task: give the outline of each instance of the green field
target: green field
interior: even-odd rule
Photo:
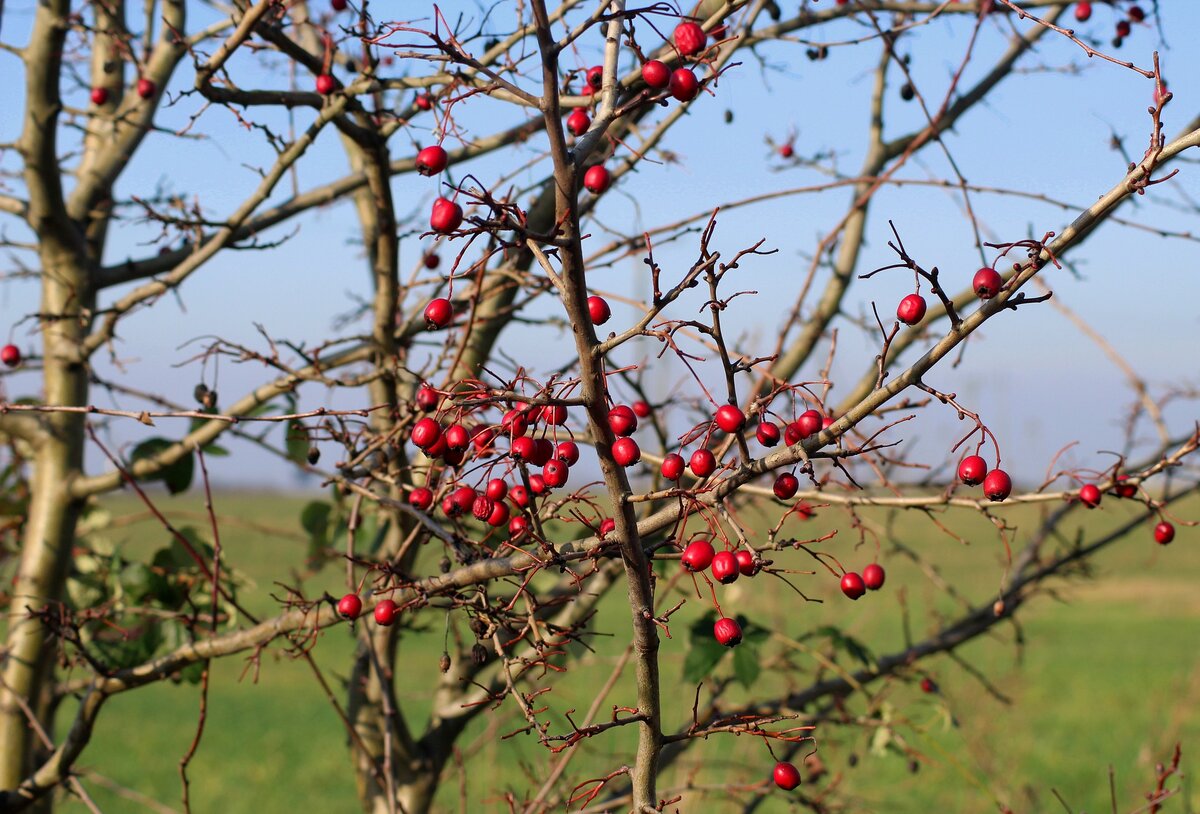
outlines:
[[[1119,812],[1138,811],[1153,783],[1154,765],[1182,741],[1185,771],[1200,762],[1200,536],[1183,528],[1171,547],[1157,548],[1144,530],[1100,554],[1091,577],[1059,582],[1057,595],[1039,598],[1022,612],[1020,649],[1008,624],[961,650],[961,655],[1013,702],[1006,706],[947,657],[928,663],[942,694],[925,696],[911,681],[876,687],[881,713],[893,715],[896,736],[920,755],[915,775],[903,755],[871,751],[872,729],[828,725],[818,731],[819,754],[828,772],[818,785],[838,783],[849,812],[996,812],[1001,801],[1017,812],[1064,811],[1053,790],[1076,812],[1110,812],[1108,768],[1115,770]],[[257,683],[242,675],[247,662],[229,658],[214,669],[206,729],[189,771],[194,812],[357,811],[344,731],[306,664],[274,651],[263,655]],[[943,577],[975,602],[993,597],[1003,573],[1003,547],[978,519],[962,514],[945,520],[973,544],[956,543],[920,516],[863,515],[878,536],[889,579],[883,591],[851,604],[828,575],[794,577],[798,587],[825,603],[806,603],[777,580],[761,577],[721,589],[722,606],[794,639],[820,625],[838,623],[878,655],[903,645],[902,596],[916,638],[932,628],[934,615],[952,613],[955,606],[922,571],[889,549],[891,539],[911,547],[936,564]],[[179,761],[194,735],[199,695],[194,685],[154,686],[112,699],[81,762],[86,786],[104,812],[150,810],[89,773],[95,773],[180,810]],[[305,550],[296,517],[304,498],[245,493],[217,495],[226,558],[256,584],[242,592],[250,610],[268,612],[274,580],[294,584]],[[506,811],[501,792],[527,793],[549,762],[533,738],[498,739],[518,726],[511,703],[479,720],[460,745],[477,759],[465,784],[465,810],[458,776],[444,784],[441,811]],[[770,757],[752,738],[716,737],[700,743],[662,779],[661,787],[759,782],[770,769]],[[596,638],[597,655],[581,655],[582,663],[546,700],[557,710],[586,709],[627,639],[627,606],[621,589],[605,605],[595,625],[616,638]],[[441,649],[441,626],[434,632],[404,640],[399,688],[412,727],[420,730]],[[705,610],[694,600],[674,618],[672,640],[663,642],[666,719],[672,729],[687,724],[694,688],[680,678],[689,622]],[[581,778],[595,776],[631,760],[631,729],[591,740],[572,765]],[[326,631],[315,648],[316,661],[336,688],[347,673],[353,642],[347,625]],[[164,532],[151,522],[130,522],[110,533],[132,553],[164,542]],[[1130,516],[1133,507],[1112,501],[1081,518],[1094,530],[1110,528]],[[160,504],[181,524],[205,525],[198,499],[163,497]],[[874,539],[856,553],[846,532],[823,546],[853,566],[873,557]],[[339,592],[345,569],[335,565],[305,582],[306,593]],[[845,519],[828,509],[791,533],[813,536]],[[719,797],[684,797],[684,811],[735,811]],[[1194,784],[1163,810],[1188,812],[1200,804]],[[805,678],[772,669],[759,692]],[[138,505],[123,497],[109,504],[115,515],[138,513]],[[1035,515],[1015,510],[1006,515],[1024,531],[1032,528]],[[786,794],[775,794],[759,811],[789,811]],[[811,569],[810,558],[791,552],[780,559],[795,569]],[[604,705],[633,702],[620,685]],[[793,663],[808,669],[811,657],[797,652]],[[763,652],[781,653],[783,642],[772,641]],[[1200,514],[1194,503],[1180,510],[1185,517]],[[857,699],[848,708],[860,714],[865,706]],[[728,674],[728,658],[716,670]],[[730,699],[746,698],[738,687]]]

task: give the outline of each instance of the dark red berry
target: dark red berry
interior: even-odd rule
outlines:
[[[702,539],[697,539],[688,544],[684,549],[681,558],[681,562],[686,569],[693,572],[699,572],[708,568],[712,563],[715,553],[714,548],[708,540]]]
[[[850,599],[855,600],[864,595],[866,588],[863,580],[861,576],[855,572],[847,572],[842,578],[840,582],[840,587],[843,593]]]
[[[467,429],[460,424],[454,424],[444,430],[444,435],[448,448],[455,450],[464,450],[470,445],[470,439]]]
[[[575,108],[567,118],[566,123],[568,130],[577,137],[581,136],[586,133],[590,126],[591,121],[586,111],[582,108]]]
[[[486,520],[489,525],[495,528],[501,527],[505,525],[509,522],[510,512],[506,504],[499,501],[493,501],[493,508],[491,513]]]
[[[1165,520],[1157,524],[1154,529],[1154,538],[1157,543],[1161,545],[1167,545],[1173,541],[1175,534],[1175,530],[1173,525]]]
[[[584,187],[590,192],[597,195],[601,194],[608,189],[611,182],[611,177],[609,171],[602,165],[598,164],[589,168],[584,174],[583,183]]]
[[[554,488],[558,488],[564,485],[567,481],[569,473],[569,466],[564,462],[557,459],[551,459],[544,464],[542,474],[544,480],[547,486]]]
[[[515,408],[507,411],[502,418],[501,426],[506,433],[512,437],[520,437],[525,435],[528,430],[528,418],[525,412],[520,409]]]
[[[922,678],[920,685],[922,691],[928,694],[932,694],[938,691],[937,684],[929,677],[927,676]]]
[[[463,211],[460,205],[444,197],[440,197],[435,200],[432,208],[430,220],[430,228],[440,234],[450,234],[459,228],[463,221]]]
[[[598,538],[603,539],[616,528],[615,520],[611,518],[604,518],[601,522],[598,529]]]
[[[424,313],[427,329],[432,330],[444,328],[450,323],[453,315],[453,306],[447,298],[436,298],[427,305]]]
[[[719,428],[725,432],[731,434],[739,431],[745,426],[745,417],[741,410],[735,406],[731,405],[722,405],[716,412],[714,419]]]
[[[963,459],[960,463],[958,470],[958,476],[962,483],[969,486],[974,486],[983,482],[987,472],[987,466],[985,460],[980,456],[974,454]]]
[[[781,500],[787,500],[793,497],[797,492],[799,485],[799,481],[797,477],[790,473],[784,473],[779,475],[774,484],[773,489],[775,496]]]
[[[675,453],[669,453],[664,458],[660,468],[661,474],[666,480],[673,481],[678,481],[682,476],[685,465],[684,459],[679,455]]]
[[[881,589],[885,581],[885,573],[883,567],[876,563],[870,563],[864,569],[862,575],[863,582],[866,587],[872,591]]]
[[[398,611],[396,603],[390,599],[383,599],[374,607],[374,616],[376,623],[382,626],[390,626],[394,621]]]
[[[593,295],[587,298],[587,305],[590,321],[597,326],[605,324],[609,319],[611,315],[611,311],[606,301],[601,297]]]
[[[1007,473],[999,469],[995,469],[987,474],[983,483],[983,490],[988,499],[995,502],[999,502],[1005,500],[1011,492],[1011,480]]]
[[[409,503],[414,507],[423,511],[429,509],[432,504],[433,498],[433,494],[430,489],[423,487],[417,487],[410,492],[409,497]]]
[[[675,45],[683,56],[691,56],[700,52],[704,47],[707,41],[707,36],[701,26],[694,22],[686,21],[681,23],[675,28],[674,35]]]
[[[637,418],[631,407],[624,405],[617,405],[608,412],[608,424],[616,436],[629,436],[636,430],[638,423]]]
[[[1113,487],[1113,491],[1116,496],[1122,498],[1133,498],[1137,492],[1137,488],[1134,484],[1123,483],[1129,479],[1129,475],[1121,475],[1117,477],[1118,483]]]
[[[328,74],[319,74],[315,81],[315,89],[321,95],[329,95],[333,93],[336,88],[336,82],[332,75]],[[139,96],[140,94],[140,84],[139,82]]]
[[[617,438],[612,447],[612,452],[614,460],[620,465],[624,467],[630,466],[636,463],[640,460],[640,449],[637,443],[631,438],[627,437]]]
[[[603,67],[598,65],[588,69],[586,73],[586,81],[589,87],[593,90],[599,90],[603,84]]]
[[[1092,14],[1092,4],[1086,0],[1082,0],[1076,4],[1074,11],[1075,19],[1079,22],[1085,22],[1089,20]]]
[[[156,84],[152,80],[145,78],[140,78],[136,85],[136,91],[139,97],[145,100],[152,98],[157,92]],[[318,91],[320,86],[318,78]]]
[[[436,390],[426,385],[419,388],[416,394],[416,401],[419,408],[425,412],[432,412],[436,410],[440,401],[440,397]]]
[[[1134,22],[1142,22],[1145,18],[1145,12],[1139,5],[1134,5],[1129,8],[1127,13],[1130,20]]]
[[[721,645],[728,647],[733,647],[740,643],[742,639],[742,632],[740,626],[735,620],[728,618],[722,618],[717,620],[714,626],[714,636]]]
[[[734,552],[723,550],[714,555],[711,565],[712,575],[719,582],[723,584],[729,584],[737,580],[740,572],[738,563]]]
[[[973,279],[972,288],[980,299],[988,300],[996,296],[1001,289],[1003,282],[1001,276],[996,270],[989,267],[978,269]]]
[[[479,520],[485,521],[491,516],[495,503],[484,495],[478,495],[474,497],[471,510],[474,517]]]
[[[797,419],[795,423],[802,439],[807,438],[819,432],[822,426],[822,416],[818,411],[811,409],[801,414]]]
[[[520,508],[527,508],[530,504],[530,499],[529,492],[524,485],[515,485],[508,491],[508,497]]]
[[[756,430],[756,438],[759,443],[766,447],[772,447],[778,444],[781,436],[778,426],[772,422],[768,421],[764,421],[759,424]]]
[[[20,350],[16,345],[10,343],[0,348],[0,362],[11,368],[16,367],[21,364],[22,358]]]
[[[1115,29],[1116,31],[1116,36],[1120,38],[1124,38],[1129,36],[1131,32],[1131,24],[1126,20],[1122,20],[1117,22]]]
[[[532,437],[526,436],[519,436],[511,441],[510,454],[514,459],[526,461],[531,461],[536,453],[536,442]]]
[[[643,64],[641,72],[642,80],[650,87],[656,89],[661,89],[667,86],[670,80],[670,71],[666,64],[658,60],[650,60]]]
[[[428,93],[422,93],[417,96],[414,101],[415,106],[420,110],[427,111],[432,109],[434,100],[432,96]]]
[[[794,790],[801,782],[801,777],[799,771],[792,763],[786,762],[778,762],[773,771],[773,779],[777,787],[786,790]]]
[[[686,68],[679,68],[672,72],[669,82],[669,89],[672,96],[678,100],[685,102],[693,100],[699,93],[699,83],[694,73]]]
[[[735,557],[738,564],[739,572],[742,576],[753,577],[758,571],[758,565],[753,554],[744,548],[740,548],[735,553]]]
[[[632,403],[632,408],[635,414],[639,418],[646,418],[650,416],[652,412],[651,406],[645,400],[637,400]]]
[[[97,106],[103,106],[108,103],[110,95],[108,89],[104,87],[99,86],[92,89],[90,95],[91,102]]]
[[[908,325],[914,325],[918,323],[924,318],[927,308],[924,298],[915,293],[905,296],[900,302],[897,309],[897,319],[901,322]]]
[[[1084,485],[1079,492],[1079,497],[1082,503],[1089,508],[1094,508],[1100,504],[1102,496],[1098,487],[1090,483]]]
[[[362,608],[362,602],[359,596],[353,593],[350,593],[343,596],[337,603],[337,612],[344,618],[348,620],[356,619],[360,615]]]
[[[507,482],[500,478],[493,478],[486,483],[485,492],[486,496],[494,501],[502,501],[508,494],[508,486]]]
[[[509,522],[508,529],[510,537],[516,538],[521,536],[528,531],[529,523],[528,519],[522,515],[518,515],[511,518]]]
[[[415,168],[420,175],[427,176],[436,175],[446,168],[449,159],[446,152],[440,145],[432,145],[422,149],[418,154],[415,161]]]
[[[565,462],[568,466],[572,466],[578,462],[580,454],[578,446],[574,441],[567,440],[559,443],[555,448],[555,456],[560,460]]]
[[[703,478],[712,474],[716,468],[716,461],[715,456],[710,450],[702,448],[694,452],[690,458],[689,463],[689,468],[693,474],[698,478]]]
[[[411,435],[411,439],[414,445],[423,450],[429,450],[441,437],[441,428],[437,421],[430,417],[423,417],[414,424]]]

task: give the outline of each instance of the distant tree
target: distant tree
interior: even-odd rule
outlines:
[[[8,610],[0,674],[0,811],[49,810],[56,790],[84,793],[73,771],[109,698],[166,680],[192,680],[206,694],[210,661],[280,648],[308,660],[326,628],[354,623],[358,648],[341,713],[364,811],[429,812],[461,734],[477,716],[500,706],[547,749],[545,774],[498,791],[510,810],[710,810],[704,785],[659,783],[685,749],[710,749],[709,736],[737,734],[770,747],[738,755],[744,785],[721,790],[749,811],[777,793],[819,812],[834,807],[837,789],[778,790],[800,781],[797,764],[862,691],[885,679],[921,682],[920,660],[954,649],[1010,619],[1047,583],[1131,531],[1164,544],[1183,529],[1170,504],[1195,490],[1196,425],[1168,423],[1157,396],[1128,368],[1138,401],[1129,429],[1148,421],[1157,441],[1024,489],[1010,486],[988,418],[947,390],[966,340],[990,320],[1021,320],[1050,299],[1051,275],[1126,202],[1171,177],[1170,162],[1200,142],[1200,120],[1168,138],[1160,118],[1171,97],[1157,67],[1113,58],[1065,25],[1090,3],[889,0],[707,1],[688,7],[606,0],[447,5],[403,3],[159,0],[38,0],[24,45],[3,44],[23,83],[20,138],[4,147],[0,210],[15,268],[40,285],[36,341],[6,350],[4,361],[41,375],[36,400],[5,393],[0,428],[6,445],[3,604]],[[863,163],[848,173],[828,154],[790,139],[768,145],[780,169],[809,167],[820,180],[806,187],[762,189],[763,196],[844,195],[796,274],[794,302],[752,300],[744,276],[794,224],[765,217],[757,234],[722,234],[722,213],[762,202],[683,197],[637,234],[600,217],[631,172],[658,173],[687,139],[724,138],[688,125],[689,110],[718,103],[737,111],[721,80],[753,59],[820,62],[844,51],[865,58],[871,84]],[[270,375],[233,399],[208,379],[192,393],[150,394],[96,370],[129,319],[166,301],[224,253],[252,250],[269,259],[317,206],[352,202],[371,283],[361,312],[331,334],[245,343],[213,339],[201,357],[259,362]],[[933,181],[903,174],[923,154],[954,155],[945,137],[1026,66],[1036,45],[1046,70],[1054,42],[1106,62],[1080,84],[1126,71],[1146,79],[1148,144],[1121,174],[1092,173],[1095,202],[1029,234],[987,242],[974,205],[986,191],[1071,209],[1071,205],[1014,188],[983,190],[956,174]],[[789,691],[766,691],[761,665],[784,666],[764,628],[721,601],[723,581],[781,577],[803,596],[856,597],[885,581],[858,512],[871,505],[924,513],[950,538],[938,515],[949,506],[980,513],[1011,552],[998,595],[964,601],[961,615],[899,652],[869,658],[837,628],[813,632],[831,648],[836,669],[794,669]],[[89,525],[97,497],[129,486],[157,512],[151,480],[174,492],[209,487],[205,464],[233,434],[268,448],[337,491],[304,509],[315,564],[346,566],[346,597],[290,592],[269,619],[247,612],[218,530],[180,531],[147,563],[115,563]],[[214,116],[230,116],[273,151],[256,187],[232,205],[153,185],[171,167],[132,171],[148,139],[171,139],[180,162]],[[881,190],[936,182],[957,196],[981,261],[971,287],[915,250],[872,204]],[[636,695],[600,698],[568,726],[548,689],[579,676],[572,643],[586,638],[636,677]],[[451,630],[429,721],[421,729],[397,680],[406,637],[422,626]],[[955,411],[966,428],[921,475],[900,434],[908,417],[934,408]],[[948,25],[964,32],[951,76],[925,85],[910,74],[909,40],[924,27]],[[663,718],[662,650],[686,650],[693,720]],[[876,336],[879,352],[831,397],[838,330]],[[1137,520],[1085,540],[1074,533],[1086,505],[1120,497],[1143,506]],[[350,170],[343,178],[289,191],[315,143],[338,139]],[[628,596],[629,622],[612,640],[592,641],[597,605],[610,593]],[[1032,90],[1009,103],[1013,126],[1061,126],[1029,77]],[[778,338],[758,347],[722,328],[727,313],[749,308]],[[687,366],[694,383],[666,399],[649,385],[664,355]],[[911,296],[868,310],[870,280],[882,274],[912,279]],[[623,757],[605,766],[570,761],[579,741],[612,740]],[[814,508],[845,517],[837,537],[795,538]],[[158,229],[144,257],[117,257],[116,229]],[[726,653],[731,646],[734,678],[755,690],[752,704],[729,703],[730,678],[706,678]],[[681,636],[674,586],[713,612]],[[1009,505],[1044,505],[1041,527],[1014,532],[1004,521]],[[644,269],[637,290],[620,291],[604,271],[630,259]],[[395,178],[428,174],[422,201],[397,201]],[[894,248],[893,265],[863,267],[867,235]],[[129,450],[112,443],[111,426],[138,420],[148,428]],[[887,124],[903,104],[921,115],[908,133]],[[326,388],[345,392],[352,409],[317,407]],[[419,236],[424,256],[402,268],[399,246]],[[168,105],[191,119],[178,131],[157,124]],[[120,393],[135,409],[96,408],[97,394]],[[1119,1],[1114,9],[1142,26],[1158,21]],[[513,355],[527,341],[555,352]],[[688,250],[686,268],[660,259]],[[2,33],[14,37],[11,2]],[[999,366],[1018,362],[989,347]]]

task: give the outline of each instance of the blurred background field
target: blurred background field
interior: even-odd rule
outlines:
[[[1005,705],[948,657],[924,664],[941,689],[936,695],[920,692],[917,674],[875,689],[879,715],[901,708],[893,741],[915,749],[918,772],[904,754],[872,751],[873,730],[827,724],[817,730],[818,754],[827,774],[808,789],[838,781],[849,812],[996,812],[1001,802],[1019,812],[1066,811],[1054,796],[1055,789],[1073,812],[1110,812],[1108,766],[1115,772],[1119,812],[1137,811],[1153,786],[1154,768],[1181,741],[1185,771],[1200,762],[1200,533],[1184,527],[1170,547],[1155,546],[1148,525],[1101,553],[1090,576],[1057,581],[1055,594],[1037,598],[1018,619],[1025,646],[1013,644],[1018,628],[1005,623],[959,652],[1012,702]],[[842,596],[829,573],[792,578],[800,590],[824,603],[806,602],[780,581],[763,575],[720,589],[722,606],[784,636],[763,644],[764,681],[770,686],[803,686],[815,663],[789,644],[822,625],[837,623],[878,656],[903,648],[906,605],[913,638],[919,639],[957,608],[921,569],[892,549],[893,540],[915,550],[974,604],[992,601],[1004,573],[1004,551],[993,530],[976,515],[950,513],[939,518],[971,543],[964,546],[941,533],[921,514],[862,513],[868,527],[880,535],[857,548],[843,513],[825,508],[812,520],[787,526],[789,535],[806,539],[839,527],[838,537],[818,546],[858,569],[877,555],[888,571],[886,588],[853,604]],[[194,812],[357,811],[344,730],[305,661],[287,658],[278,646],[263,654],[256,682],[245,659],[233,658],[214,665],[204,738],[189,770]],[[178,765],[195,733],[199,696],[197,686],[164,684],[112,699],[81,762],[85,785],[104,811],[165,810],[121,795],[87,773],[93,770],[173,810],[181,809]],[[215,495],[226,561],[250,581],[240,595],[251,612],[271,613],[278,582],[294,585],[304,565],[306,542],[297,517],[310,496],[240,492]],[[446,777],[439,811],[507,811],[503,793],[533,794],[551,761],[532,736],[500,737],[520,727],[512,702],[480,718],[460,745],[488,755],[468,777]],[[628,611],[623,588],[615,589],[595,620],[594,655],[580,651],[569,661],[570,680],[541,699],[558,712],[587,709],[627,642]],[[744,786],[765,780],[772,760],[757,739],[715,736],[697,745],[665,773],[659,788],[730,783]],[[399,693],[411,710],[409,727],[422,730],[442,650],[441,625],[405,636],[401,645]],[[687,726],[695,687],[681,677],[690,624],[709,607],[693,593],[662,645],[666,721],[671,731]],[[133,556],[166,543],[166,534],[133,499],[122,495],[105,504],[119,521],[109,535]],[[632,729],[588,740],[566,774],[580,778],[602,776],[631,758]],[[354,645],[348,625],[324,631],[314,649],[315,659],[339,696]],[[1113,528],[1134,515],[1134,504],[1108,499],[1099,511],[1075,514],[1089,533]],[[158,500],[176,525],[207,526],[200,499],[186,496]],[[308,597],[345,592],[345,569],[336,560],[303,584]],[[681,811],[741,811],[731,800],[685,794]],[[1037,509],[1004,509],[1020,541],[1036,526]],[[1164,811],[1187,812],[1200,805],[1200,793],[1188,779],[1183,798],[1170,801]],[[603,719],[613,704],[633,704],[633,695],[622,682],[601,705]],[[815,562],[800,552],[776,556],[788,568],[811,569]],[[798,670],[772,669],[772,659],[787,646]],[[788,797],[776,791],[759,811],[789,811]],[[1195,502],[1178,508],[1184,518],[1200,514]],[[64,728],[74,711],[67,702],[58,720]],[[860,697],[847,704],[855,715],[866,709]],[[729,703],[748,698],[740,686],[733,688]],[[732,675],[728,656],[713,675]],[[73,801],[65,811],[86,810]]]

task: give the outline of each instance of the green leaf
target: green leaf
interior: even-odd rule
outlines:
[[[178,494],[186,490],[191,484],[194,474],[194,456],[190,451],[174,463],[163,468],[148,480],[162,480],[171,494]],[[174,445],[171,440],[159,437],[148,438],[136,446],[130,456],[133,462],[153,458]]]
[[[325,547],[328,542],[328,530],[332,507],[329,503],[321,501],[311,501],[303,507],[300,517],[300,523],[302,527],[308,534],[313,545],[319,547]]]
[[[708,641],[701,639],[693,639],[685,659],[683,670],[683,677],[686,682],[694,684],[702,680],[709,675],[728,650],[709,635]]]
[[[743,640],[742,644],[733,648],[733,664],[735,677],[744,687],[749,688],[754,684],[761,672],[761,666],[758,648],[752,646],[747,641]]]
[[[287,423],[286,448],[288,457],[294,462],[300,464],[306,464],[308,451],[311,446],[305,426],[302,421],[294,420]]]

